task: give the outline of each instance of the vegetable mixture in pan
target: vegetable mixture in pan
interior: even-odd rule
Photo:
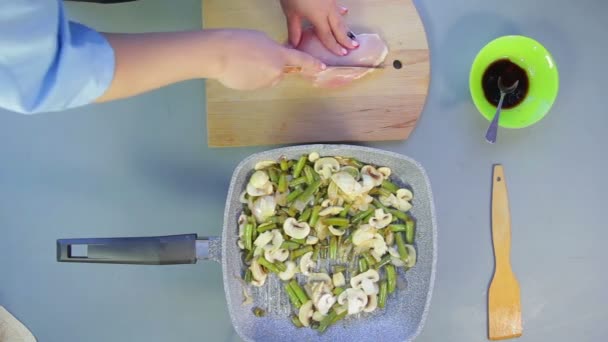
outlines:
[[[282,281],[295,313],[291,318],[294,325],[314,328],[321,332],[344,317],[383,308],[389,296],[397,289],[397,268],[408,269],[416,264],[416,250],[414,246],[415,222],[407,213],[411,208],[412,192],[399,186],[391,180],[390,168],[364,164],[352,158],[342,157],[321,157],[315,152],[295,160],[262,161],[257,164],[240,199],[243,204],[243,211],[238,220],[239,232],[238,246],[242,250],[247,267],[244,277],[246,283],[262,287],[270,273],[276,274]],[[259,311],[256,316],[264,315]]]

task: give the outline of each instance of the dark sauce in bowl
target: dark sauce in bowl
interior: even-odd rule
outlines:
[[[500,91],[498,87],[498,78],[501,77],[503,85],[507,87],[511,85],[519,79],[519,84],[515,91],[505,96],[502,107],[503,109],[507,109],[515,107],[521,103],[525,98],[527,94],[529,86],[529,79],[525,70],[516,64],[505,58],[496,61],[489,65],[485,71],[482,78],[482,86],[486,99],[496,107],[500,99]]]

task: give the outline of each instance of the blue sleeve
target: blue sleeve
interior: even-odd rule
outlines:
[[[111,83],[114,73],[114,52],[104,36],[89,28],[77,23],[68,21],[61,0],[0,0],[0,107],[20,113],[32,113],[56,111],[88,104],[102,95]]]

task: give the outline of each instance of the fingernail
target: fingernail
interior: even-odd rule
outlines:
[[[348,8],[341,6],[340,9],[341,12],[344,13],[348,12]]]
[[[344,48],[342,48],[341,51],[342,55],[347,55],[348,51]]]
[[[357,47],[359,46],[359,43],[357,41],[353,40],[351,42],[352,46]]]
[[[326,64],[322,63],[321,64],[321,70],[326,70],[327,67]]]

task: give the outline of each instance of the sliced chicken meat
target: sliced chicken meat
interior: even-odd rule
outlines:
[[[333,88],[342,86],[360,78],[375,70],[373,69],[334,67],[331,66],[378,66],[384,61],[388,53],[388,47],[378,34],[364,33],[356,35],[358,41],[360,45],[357,49],[352,50],[345,56],[338,56],[327,50],[312,30],[305,30],[300,43],[297,48],[323,61],[328,67],[326,70],[311,76],[313,85],[317,87],[328,88]]]

